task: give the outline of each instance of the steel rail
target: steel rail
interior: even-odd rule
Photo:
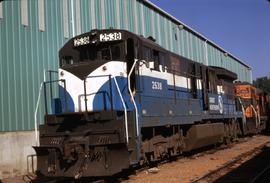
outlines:
[[[257,176],[252,179],[250,183],[254,183],[258,182],[259,183],[259,181],[267,171],[268,173],[270,169],[270,165],[268,166],[261,171]]]

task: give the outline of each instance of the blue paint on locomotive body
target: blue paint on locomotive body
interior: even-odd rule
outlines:
[[[109,79],[100,89],[99,87],[98,93],[106,93],[106,100],[104,103],[104,97],[98,96],[100,95],[95,95],[93,102],[93,111],[108,110],[112,109],[111,108],[110,93],[110,84]],[[116,79],[116,80],[121,94],[127,110],[129,111],[133,111],[134,109],[134,107],[131,101],[131,99],[128,90],[127,82],[127,78],[118,76],[114,78]],[[121,98],[116,85],[113,78],[112,78],[111,82],[112,96],[112,106],[114,110],[120,111],[124,111],[124,106],[122,102]],[[104,104],[105,106],[107,108],[104,108]]]
[[[213,97],[217,101],[216,106],[216,110],[203,111],[203,90],[197,90],[197,98],[193,98],[190,90],[191,89],[168,85],[167,80],[148,76],[137,76],[136,81],[140,81],[136,83],[137,89],[135,99],[138,109],[140,126],[148,126],[169,124],[191,124],[197,121],[210,118],[213,116],[222,118],[227,117],[234,117],[236,112],[234,98],[225,94],[216,94],[208,93],[209,97]],[[93,111],[110,110],[111,106],[110,101],[110,83],[109,79],[98,91],[95,95],[93,102]],[[119,88],[127,109],[127,111],[134,111],[135,109],[128,90],[127,82],[127,78],[119,76],[115,78],[118,84]],[[125,110],[115,83],[112,78],[111,82],[112,90],[112,105],[114,110],[123,111]],[[69,111],[74,110],[74,102],[69,94],[67,94],[67,102]],[[62,107],[64,103],[64,89],[60,87],[60,92]],[[222,112],[217,106],[220,105],[218,101],[220,97],[222,100]]]

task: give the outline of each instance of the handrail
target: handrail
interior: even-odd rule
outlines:
[[[42,93],[43,86],[45,91],[44,91],[46,114],[48,113],[47,110],[47,103],[46,88],[46,84],[52,83],[55,82],[60,82],[58,81],[64,82],[64,86],[65,84],[65,80],[51,80],[49,81],[45,81],[40,84],[38,99],[36,104],[35,113],[35,135],[36,145],[38,145],[38,129],[37,118],[37,114],[40,102],[41,93]],[[127,107],[125,103],[121,92],[119,86],[115,77],[113,77],[115,84],[121,100],[122,104],[124,108],[125,120],[125,124],[126,140],[128,144],[129,142],[128,126],[127,115]],[[111,91],[112,89],[111,82],[112,76],[110,75],[102,75],[98,76],[89,76],[84,79],[84,85],[85,89],[86,89],[86,80],[87,78],[102,77],[109,77],[110,85],[110,92],[113,92]],[[132,95],[132,101],[135,107],[136,112],[136,116],[137,116],[137,107],[133,97]],[[138,135],[138,122],[137,117],[136,119],[137,133]],[[87,93],[86,95],[86,90],[85,91],[85,92],[82,96],[84,95],[86,100]],[[112,95],[111,97],[110,95],[110,100],[112,100]],[[112,101],[111,102],[111,108],[112,106]],[[133,70],[135,65],[133,65]],[[86,111],[87,113],[87,109],[86,107]],[[43,72],[46,73],[46,71]],[[66,101],[66,96],[65,99]],[[44,78],[45,80],[45,77]],[[129,84],[130,86],[130,83]],[[111,109],[112,111],[112,108]]]
[[[246,129],[246,120],[245,109],[243,105],[242,101],[240,97],[237,97],[237,99],[238,99],[242,109],[243,117],[242,123],[243,125],[243,132],[245,127]]]
[[[91,78],[102,77],[108,77],[112,75],[108,74],[106,75],[93,75],[87,76],[83,79]]]
[[[44,79],[44,82],[46,82],[46,73],[49,73],[49,81],[52,81],[52,73],[58,74],[58,71],[52,70],[44,70],[44,74],[43,72],[44,76],[43,75]],[[52,92],[53,94],[52,90],[52,86],[50,86],[50,93],[52,97]]]
[[[83,94],[78,97],[84,96],[85,98],[85,108],[86,114],[88,110],[87,109],[87,96],[91,95],[92,94],[87,94],[86,89],[86,79],[88,78],[105,77],[109,77],[110,91],[110,96],[111,110],[113,110],[112,95],[112,89],[111,80],[112,78],[115,84],[121,100],[122,104],[124,108],[125,121],[125,125],[126,139],[127,143],[129,143],[128,125],[127,118],[127,108],[122,95],[118,84],[116,78],[111,76],[112,75],[99,75],[95,76],[88,76],[84,78],[84,94]]]
[[[88,112],[87,105],[87,93],[86,82],[87,78],[103,77],[109,77],[109,81],[110,93],[110,102],[111,106],[109,107],[111,107],[111,111],[113,110],[112,91],[111,79],[111,75],[97,75],[95,76],[86,76],[84,79],[84,88],[85,104],[85,110],[86,116],[88,115],[87,112]]]
[[[255,115],[256,128],[258,128],[260,123],[259,119],[258,118],[257,112],[253,105],[252,104],[250,105]]]
[[[78,96],[79,110],[80,112],[81,110],[81,104],[82,106],[81,101],[81,97],[90,96],[96,94],[102,93],[103,95],[104,102],[106,101],[106,97],[108,97],[110,100],[110,97],[107,91],[100,91],[91,93],[84,95],[86,94],[81,94]],[[106,110],[106,103],[104,103],[104,109]]]
[[[45,81],[43,82],[44,88],[44,93],[45,107],[46,116],[48,113],[48,108],[47,99],[46,84],[50,84],[56,82],[63,82],[64,84],[65,94],[64,92],[65,97],[64,95],[65,99],[65,110],[68,111],[67,99],[66,92],[66,81],[64,79],[60,79],[60,80]],[[52,96],[51,97],[52,99]]]
[[[38,99],[36,105],[34,116],[35,124],[35,134],[36,146],[38,146],[39,142],[38,144],[39,140],[38,142],[38,137],[37,122],[37,114],[40,100],[42,89],[44,83],[42,82],[40,85]]]
[[[116,87],[118,92],[122,103],[124,108],[125,119],[125,123],[126,137],[127,145],[129,142],[129,137],[128,130],[127,115],[127,110],[124,100],[120,91],[119,86],[115,77],[113,77],[114,83],[115,81]]]
[[[131,75],[134,69],[136,64],[138,64],[136,63],[144,60],[140,60],[138,59],[136,60],[135,60],[128,75],[128,87],[131,98],[133,104],[135,109],[135,113],[136,117],[135,116],[136,120],[136,131],[137,137],[139,136],[139,132],[138,119],[138,111],[136,103],[134,97],[132,93],[131,87],[130,80]]]
[[[43,86],[44,86],[48,83],[57,82],[55,81],[60,81],[64,82],[64,88],[66,88],[65,80],[58,80],[52,81],[51,73],[58,73],[58,71],[50,70],[45,70],[44,68],[43,73],[43,83],[42,81],[39,88],[39,92],[37,101],[34,114],[35,128],[34,126],[35,130],[35,143],[37,147],[39,145],[38,134],[38,128],[37,115],[40,102],[41,95]],[[46,72],[49,72],[49,75],[50,81],[46,81]],[[51,95],[52,97],[52,88],[50,88]],[[66,92],[65,95],[65,102],[67,102],[66,97]],[[45,98],[45,103],[47,103],[46,100]],[[67,104],[65,104],[66,106],[67,108]],[[46,94],[46,91],[45,92]]]
[[[37,147],[39,143],[38,138],[38,131],[37,127],[38,129],[37,125],[38,127],[37,122],[37,114],[39,106],[40,100],[42,89],[43,86],[46,81],[46,72],[49,72],[50,74],[50,79],[51,77],[51,72],[56,72],[58,71],[47,70],[49,71],[44,70],[43,73],[43,83],[42,81],[40,85],[38,97],[35,109],[34,116],[35,126],[34,124],[35,128],[35,143]]]
[[[47,71],[49,74],[49,81],[52,81],[52,73],[54,73],[58,74],[58,71],[51,70],[47,70]],[[50,91],[51,97],[53,93],[52,89],[52,85],[50,85]]]

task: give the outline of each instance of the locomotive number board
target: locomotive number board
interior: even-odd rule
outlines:
[[[75,47],[81,46],[85,45],[90,44],[90,40],[89,36],[84,36],[86,37],[83,37],[75,39],[74,40],[73,42]]]
[[[114,41],[121,40],[122,38],[122,33],[120,32],[115,32],[113,33],[108,33],[100,34],[100,42]]]

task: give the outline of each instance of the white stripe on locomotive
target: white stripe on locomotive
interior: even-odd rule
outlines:
[[[71,73],[65,70],[61,69],[60,68],[58,73],[63,73],[63,76],[59,74],[59,78],[61,79],[65,79],[66,81],[66,89],[68,93],[71,97],[74,103],[75,112],[85,111],[84,82],[84,81],[79,78]],[[126,69],[126,65],[124,62],[118,61],[111,61],[107,63],[102,65],[89,74],[88,77],[95,76],[108,75],[112,75],[112,77],[114,77],[119,76],[127,78]],[[94,77],[92,78],[87,78],[86,83],[86,94],[89,94],[98,92],[99,90],[109,79],[108,77]],[[89,111],[93,111],[94,109],[93,103],[95,98],[96,94],[92,94],[94,95],[87,96],[87,110]],[[63,84],[60,85],[63,87]]]

